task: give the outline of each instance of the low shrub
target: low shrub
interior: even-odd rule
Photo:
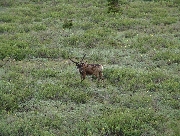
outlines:
[[[49,115],[49,114],[38,116],[34,113],[30,114],[32,115],[27,115],[27,116],[23,118],[22,116],[18,116],[14,115],[15,116],[9,115],[7,116],[1,120],[0,127],[0,135],[7,136],[9,135],[14,136],[32,135],[46,135],[53,136],[53,133],[48,130],[51,129],[59,129],[59,125],[60,127],[62,122],[61,120],[58,116],[54,115]],[[44,126],[41,126],[41,124],[44,124]],[[8,123],[6,120],[7,117]]]
[[[156,25],[162,24],[167,25],[169,25],[177,22],[177,18],[173,17],[165,17],[163,18],[159,16],[155,16],[153,17],[151,22]]]
[[[13,22],[14,18],[14,16],[6,14],[1,14],[0,18],[0,22],[10,23]],[[1,29],[2,29],[2,28],[1,27]]]
[[[7,57],[9,57],[16,60],[21,60],[27,57],[29,55],[27,54],[31,54],[31,50],[27,48],[22,48],[19,46],[23,46],[23,43],[18,44],[20,45],[17,44],[13,46],[4,44],[5,45],[2,45],[0,52],[0,58],[1,60]]]
[[[179,53],[175,53],[170,51],[164,51],[162,52],[158,52],[155,56],[154,54],[153,60],[157,60],[155,61],[161,60],[165,60],[168,65],[172,64],[173,63],[180,63],[180,54]]]
[[[112,84],[116,86],[125,91],[136,91],[140,90],[145,89],[152,92],[160,90],[166,91],[170,92],[169,91],[177,90],[179,86],[177,85],[179,85],[176,80],[177,80],[176,78],[167,76],[166,74],[162,73],[159,71],[155,71],[150,73],[138,72],[132,69],[128,69],[124,68],[125,69],[107,69],[104,71],[104,75],[107,80]]]
[[[57,48],[50,48],[46,47],[43,47],[39,48],[35,49],[37,50],[33,50],[32,54],[29,55],[32,56],[36,58],[58,58],[59,56],[60,50]]]
[[[2,106],[1,107],[0,109],[3,110],[10,111],[14,111],[18,109],[19,104],[25,102],[25,101],[30,99],[33,94],[32,90],[31,92],[30,89],[30,88],[26,86],[26,84],[21,77],[17,77],[15,81],[11,80],[11,79],[8,79],[12,81],[11,82],[12,85],[14,81],[15,83],[14,82],[14,86],[10,86],[8,82],[2,82],[4,83],[0,86],[2,86],[1,97],[0,95],[1,99],[0,102]],[[16,82],[17,81],[18,79],[18,82]]]
[[[108,2],[108,14],[110,12],[114,12],[114,13],[119,11],[119,0],[107,0]]]
[[[32,75],[36,78],[42,79],[46,78],[50,78],[57,77],[58,76],[58,72],[56,70],[52,69],[33,69],[31,72]]]
[[[165,36],[156,36],[152,34],[147,35],[143,36],[139,35],[136,40],[137,40],[138,44],[135,41],[131,46],[132,48],[136,48],[142,53],[147,53],[149,50],[156,49],[156,50],[164,48],[176,48],[176,44],[177,44],[171,37]],[[145,52],[142,51],[144,48]],[[137,44],[134,44],[135,43]]]
[[[85,104],[87,101],[88,103],[88,101],[90,98],[89,94],[87,92],[81,91],[76,90],[76,92],[72,92],[70,95],[70,97],[71,101],[72,101],[78,104]]]
[[[34,24],[32,27],[33,30],[37,31],[41,31],[46,30],[46,25],[44,24]]]
[[[0,33],[5,33],[9,32],[10,33],[14,32],[16,28],[14,28],[16,27],[11,24],[1,24],[0,27]]]
[[[8,94],[1,92],[0,99],[1,99],[0,102],[1,106],[0,110],[2,111],[3,110],[9,111],[13,111],[17,109],[18,107],[18,100],[16,96],[12,94]]]
[[[71,29],[73,25],[73,24],[72,20],[67,20],[67,18],[64,22],[63,27],[65,30],[66,28]]]
[[[131,135],[138,136],[144,134],[155,135],[163,133],[163,129],[159,130],[156,128],[161,126],[165,121],[166,123],[166,118],[160,115],[155,115],[153,110],[149,109],[142,109],[140,108],[135,111],[119,109],[106,111],[100,116],[92,118],[87,122],[83,120],[78,124],[77,128],[73,133],[73,134],[86,135],[117,135],[124,136],[122,135],[131,136]],[[163,123],[161,124],[156,123],[161,120]]]
[[[6,1],[0,1],[0,6],[5,7],[10,7],[14,5],[15,5],[16,2],[12,0],[8,0]]]

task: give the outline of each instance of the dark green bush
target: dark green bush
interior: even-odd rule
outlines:
[[[28,57],[29,54],[31,54],[31,50],[25,47],[27,46],[22,44],[24,43],[20,43],[12,46],[10,45],[5,45],[5,44],[1,46],[0,54],[0,58],[1,60],[7,57],[9,57],[16,60],[21,60],[27,57]]]
[[[1,106],[0,110],[13,111],[17,109],[18,107],[18,100],[16,96],[12,94],[8,94],[4,93],[1,92],[0,98],[0,102]]]
[[[1,14],[0,18],[0,22],[4,22],[9,23],[13,21],[14,19],[15,18],[11,15],[5,14]],[[1,29],[2,29],[2,28],[1,27]]]
[[[64,22],[63,27],[65,30],[66,28],[71,29],[73,25],[73,24],[72,20],[67,20],[67,18]]]
[[[107,0],[108,2],[108,12],[114,12],[114,13],[119,11],[119,0]]]

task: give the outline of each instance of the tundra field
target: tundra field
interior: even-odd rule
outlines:
[[[0,0],[0,136],[112,136],[180,136],[180,0],[61,0]],[[83,61],[92,64],[103,64],[103,68],[104,81],[99,81],[93,76],[87,76],[85,80],[81,82],[81,77],[74,63],[69,58],[77,62],[81,60],[84,54],[86,55]]]

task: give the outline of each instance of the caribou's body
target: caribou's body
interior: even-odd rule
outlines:
[[[85,54],[80,62],[76,62],[69,58],[72,62],[76,64],[77,68],[78,70],[79,68],[79,72],[81,76],[81,82],[85,79],[86,75],[94,75],[98,78],[98,82],[100,79],[103,80],[103,66],[100,64],[88,64],[87,62],[83,63],[85,62],[82,62],[85,56]]]

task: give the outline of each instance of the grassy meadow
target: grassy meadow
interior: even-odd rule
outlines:
[[[110,4],[110,0],[20,0],[0,0],[0,136],[59,136],[63,135],[72,136],[180,136],[180,0],[119,0],[118,4]],[[104,65],[104,81],[99,82],[94,78],[90,76],[85,79],[82,83],[78,71],[75,66],[68,58],[69,57],[77,61],[81,60],[84,54],[86,54],[85,60],[89,63],[98,63]]]

